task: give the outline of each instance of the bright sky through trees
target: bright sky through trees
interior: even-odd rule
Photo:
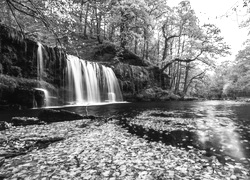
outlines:
[[[237,54],[239,50],[243,49],[243,43],[247,40],[248,29],[240,27],[242,22],[246,17],[247,12],[247,8],[243,8],[243,0],[190,0],[191,5],[199,19],[200,19],[201,23],[212,23],[221,29],[222,36],[224,37],[226,42],[229,44],[232,49],[232,55],[222,59],[231,60],[235,59],[235,55]],[[182,0],[169,0],[168,3],[171,6],[176,6]]]

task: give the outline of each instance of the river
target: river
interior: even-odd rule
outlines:
[[[250,103],[245,102],[227,101],[173,101],[167,102],[145,102],[112,104],[106,105],[84,107],[80,106],[70,107],[60,107],[60,109],[64,109],[84,115],[88,112],[89,115],[103,116],[108,117],[134,117],[146,111],[154,110],[158,110],[162,112],[167,112],[178,113],[182,119],[187,118],[197,122],[197,130],[194,138],[194,134],[186,134],[190,140],[185,143],[180,143],[187,146],[191,145],[195,146],[195,144],[203,144],[209,145],[210,150],[224,155],[223,157],[230,157],[231,160],[240,161],[249,167],[250,163]],[[9,120],[11,116],[36,116],[38,109],[33,110],[17,111],[0,111],[0,120]],[[198,148],[202,148],[202,146],[197,146]]]
[[[214,154],[224,162],[232,162],[232,161],[244,163],[246,166],[250,167],[250,103],[245,102],[227,101],[172,101],[169,102],[147,102],[149,103],[141,102],[135,103],[113,104],[102,106],[89,106],[87,109],[89,114],[97,115],[109,117],[116,116],[134,117],[144,112],[152,110],[153,111],[168,112],[179,114],[179,117],[185,119],[191,119],[197,122],[196,125],[198,130],[194,132],[188,132],[178,131],[165,138],[174,137],[169,139],[169,145],[177,145],[183,147],[188,147],[193,146],[207,151],[207,154],[214,155]],[[86,114],[86,109],[82,107],[69,107],[65,109],[84,115]],[[183,139],[184,135],[186,139]],[[177,141],[179,142],[172,142]]]

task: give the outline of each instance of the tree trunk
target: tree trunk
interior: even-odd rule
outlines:
[[[137,54],[137,47],[138,43],[137,38],[135,38],[134,47],[134,53]]]
[[[83,33],[84,37],[87,37],[87,27],[88,19],[87,21],[88,17],[89,7],[89,2],[87,2],[86,7],[86,11],[84,21],[84,28]]]
[[[177,62],[177,73],[176,77],[177,75],[175,90],[174,89],[175,93],[178,93],[179,91],[180,80],[181,74],[181,63],[179,62]],[[182,52],[181,54],[181,38],[179,35],[178,40],[178,44],[177,55],[180,56],[181,56]],[[182,31],[180,27],[180,33],[181,35],[181,31]]]
[[[93,38],[95,30],[95,27],[94,20],[93,16],[90,17],[92,17],[90,21],[90,36]],[[92,10],[92,14],[95,14],[95,12],[96,11]]]
[[[137,37],[135,37],[134,44],[134,53],[137,54],[138,41]],[[138,29],[137,26],[135,29],[135,33],[138,33]],[[135,21],[137,22],[137,15]]]
[[[114,25],[111,25],[109,35],[109,41],[113,42],[113,35],[115,30]]]
[[[163,62],[166,58],[167,54],[168,42],[167,38],[164,38],[164,47],[163,51],[162,60]]]
[[[121,48],[125,49],[125,48],[127,44],[127,40],[126,38],[127,28],[128,30],[127,25],[127,19],[125,15],[125,13],[122,9],[121,12],[121,16],[122,20],[121,18],[120,33],[120,44]]]
[[[82,20],[83,12],[83,2],[85,1],[82,0],[81,3],[80,11],[79,22],[80,22],[79,25],[79,32],[82,32],[83,30]]]
[[[149,44],[147,39],[146,41],[146,60],[148,60],[149,56]]]
[[[171,79],[170,88],[172,90],[173,90],[175,86],[176,72],[176,63],[174,63],[172,70],[173,68],[173,70],[171,78],[172,77]]]
[[[97,4],[95,0],[95,11],[96,25],[96,33],[97,39],[100,44],[102,44],[101,37],[100,38],[101,34],[101,25],[100,27],[101,21],[101,14],[102,13],[98,12]]]
[[[177,66],[176,79],[175,93],[178,93],[179,91],[180,82],[181,76],[181,62],[177,62]]]
[[[105,13],[103,16],[103,39],[106,39],[106,22]]]
[[[160,40],[159,33],[158,31],[158,36],[157,49],[157,57],[159,63],[160,60]]]
[[[184,86],[183,91],[183,95],[186,95],[187,91],[187,83],[189,72],[190,67],[189,63],[186,63],[185,75]]]

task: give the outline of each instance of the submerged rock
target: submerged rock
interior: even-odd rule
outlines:
[[[45,104],[45,95],[44,91],[38,89],[34,89],[34,97],[38,108],[39,107],[43,107]]]
[[[42,121],[49,123],[53,122],[68,121],[82,119],[84,119],[83,116],[80,115],[73,112],[68,111],[64,110],[56,110],[48,109],[44,109],[39,113],[38,118],[41,122]]]
[[[25,126],[30,125],[34,125],[38,124],[36,125],[44,124],[44,122],[40,121],[38,118],[34,117],[13,117],[11,120],[12,125],[15,126]]]
[[[7,122],[3,121],[0,121],[0,131],[8,129],[10,126]]]

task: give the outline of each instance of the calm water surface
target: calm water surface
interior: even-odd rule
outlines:
[[[187,133],[187,132],[171,134],[182,147],[187,147],[191,145],[207,151],[208,154],[213,155],[215,154],[222,162],[230,162],[234,161],[238,162],[242,162],[249,167],[250,163],[250,103],[230,101],[210,101],[188,102],[176,102],[161,102],[139,103],[114,104],[102,106],[92,106],[88,107],[88,113],[90,114],[104,116],[108,117],[113,116],[123,116],[132,117],[149,110],[158,110],[166,112],[175,112],[179,114],[181,118],[190,118],[197,122],[197,129],[195,132]],[[65,109],[76,112],[85,116],[86,112],[84,107],[70,107]],[[182,139],[177,138],[182,138],[186,135],[185,142],[180,142]]]

